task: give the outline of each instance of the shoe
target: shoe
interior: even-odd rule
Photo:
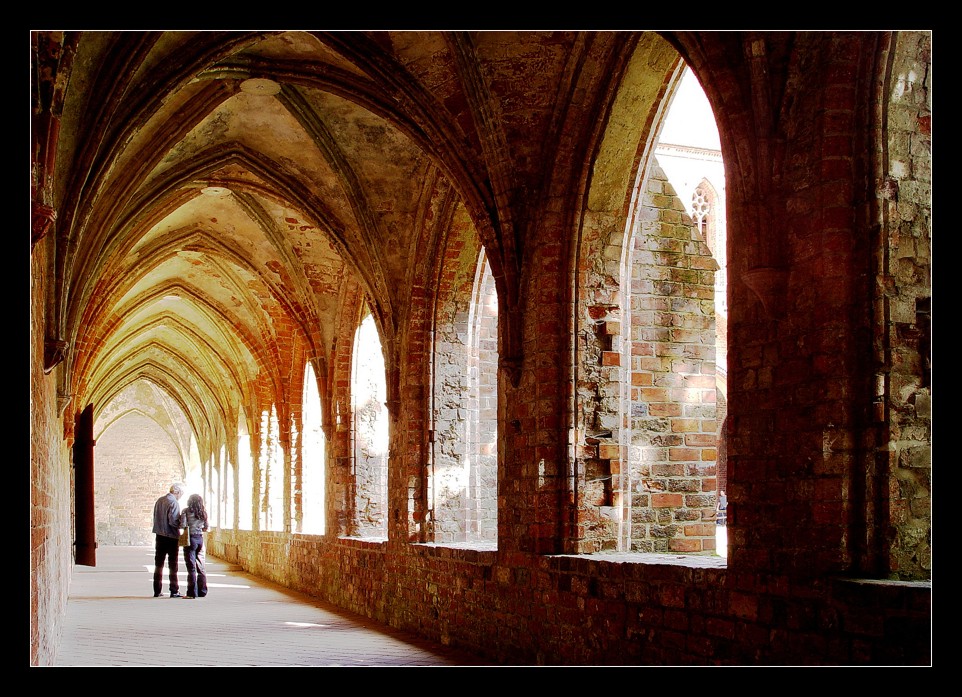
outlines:
[[[193,595],[185,595],[187,596],[182,596],[186,599],[194,599],[197,597]]]
[[[185,597],[178,592],[173,592],[170,594],[170,598],[178,598]]]
[[[204,593],[202,593],[200,594],[196,597],[203,598],[208,594]]]
[[[157,598],[162,596],[162,593],[154,593],[153,597]]]

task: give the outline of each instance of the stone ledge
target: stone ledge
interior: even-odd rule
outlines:
[[[427,542],[425,543],[412,543],[412,546],[425,547],[443,548],[464,549],[480,551],[497,551],[497,542],[455,542],[445,543]]]
[[[342,536],[336,538],[337,543],[359,548],[368,547],[376,548],[384,546],[388,542],[387,538],[381,537],[350,537]]]
[[[836,578],[834,582],[845,584],[852,584],[866,586],[884,586],[899,587],[908,589],[931,590],[932,586],[931,581],[911,581],[892,579],[849,578]]]
[[[497,551],[497,542],[461,542],[459,543],[413,543],[409,546],[432,556],[455,559],[472,562],[493,561]]]
[[[552,558],[570,558],[591,561],[600,561],[631,564],[664,565],[691,568],[710,568],[727,569],[728,565],[727,558],[713,555],[686,555],[662,553],[614,552],[603,552],[583,555],[552,555]]]

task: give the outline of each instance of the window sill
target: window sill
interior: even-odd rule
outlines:
[[[728,561],[726,557],[704,554],[645,553],[633,552],[602,552],[582,555],[552,555],[552,558],[566,558],[630,564],[659,565],[693,568],[727,569]]]

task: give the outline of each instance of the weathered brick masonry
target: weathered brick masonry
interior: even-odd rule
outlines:
[[[67,32],[34,32],[30,321],[31,401],[31,664],[55,661],[74,556],[73,440],[95,435],[96,533],[100,544],[150,544],[148,506],[176,478],[195,484],[216,516],[208,551],[256,574],[369,617],[510,665],[917,665],[931,663],[931,33],[925,32]],[[728,325],[715,318],[715,259],[657,162],[653,146],[685,65],[695,73],[715,112],[726,166]],[[305,378],[317,381],[325,461],[306,456]],[[714,554],[718,481],[728,494],[728,558]],[[323,480],[325,534],[305,534],[303,523]],[[727,393],[719,400],[715,336],[727,330]],[[77,433],[77,415],[94,406],[95,434]]]
[[[650,559],[543,556],[538,558],[440,546],[393,546],[389,543],[342,539],[337,541],[276,533],[258,537],[250,533],[218,530],[211,537],[211,548],[222,557],[268,579],[317,596],[355,612],[450,645],[468,646],[505,665],[701,665],[708,664],[765,665],[838,663],[914,664],[924,659],[929,641],[929,597],[910,584],[836,578],[801,584],[785,576],[763,575],[710,567],[703,557]]]

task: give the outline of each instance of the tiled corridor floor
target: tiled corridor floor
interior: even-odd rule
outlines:
[[[470,654],[424,641],[337,608],[316,599],[258,579],[216,558],[207,557],[209,596],[194,600],[168,598],[165,573],[164,597],[152,598],[153,547],[99,547],[96,567],[74,566],[66,614],[64,631],[55,666],[393,666],[475,666],[488,665]],[[186,590],[186,574],[180,560],[181,594]]]

